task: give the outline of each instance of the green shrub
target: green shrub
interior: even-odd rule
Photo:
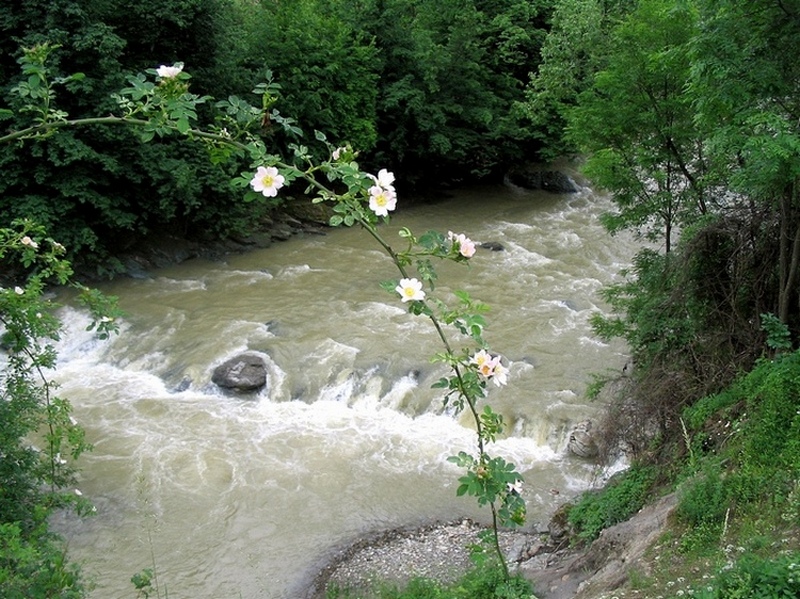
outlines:
[[[469,571],[460,582],[453,586],[449,593],[443,597],[455,599],[493,599],[497,598],[514,599],[527,599],[532,596],[532,589],[530,583],[522,577],[517,576],[506,579],[501,568],[493,566],[484,566]]]
[[[800,466],[800,444],[797,439],[797,434],[800,430],[800,413],[798,413],[798,397],[800,397],[800,352],[794,352],[773,361],[762,361],[743,381],[743,391],[748,402],[749,417],[747,423],[747,436],[744,446],[743,460],[749,463],[769,466],[778,469],[784,468],[797,471]]]
[[[1,523],[0,528],[0,595],[5,599],[23,599],[45,597],[57,597],[61,599],[79,599],[85,596],[77,565],[67,562],[61,542],[47,531],[46,525],[42,524],[33,531],[26,535],[16,523]]]
[[[66,599],[84,596],[77,568],[66,561],[61,540],[48,530],[48,518],[56,509],[71,507],[82,513],[91,509],[90,504],[73,491],[77,480],[73,462],[90,448],[81,429],[71,417],[71,407],[68,401],[55,395],[55,384],[47,377],[58,361],[54,343],[60,338],[61,322],[53,315],[57,307],[45,294],[49,284],[71,285],[72,266],[62,258],[64,246],[45,235],[44,229],[26,220],[0,228],[0,263],[6,267],[0,289],[0,321],[3,331],[0,341],[4,358],[0,371],[0,594],[3,599],[56,597]],[[119,314],[112,302],[93,291],[73,283],[80,291],[79,299],[91,310],[98,336],[103,339],[116,329],[113,318]],[[9,273],[29,273],[12,281]],[[35,439],[38,449],[31,446]]]
[[[696,478],[688,482],[680,494],[680,498],[676,511],[676,515],[680,521],[691,527],[712,524],[722,524],[730,504],[730,496],[729,491],[716,465],[713,465],[705,468],[703,473]]]
[[[625,520],[642,508],[649,496],[649,492],[656,477],[656,471],[654,467],[634,466],[599,492],[584,494],[577,504],[569,509],[568,520],[577,533],[580,540],[589,541],[597,537],[604,528]]]
[[[704,397],[684,410],[683,414],[683,418],[687,425],[691,429],[701,429],[706,422],[713,416],[723,414],[725,410],[732,407],[742,400],[742,395],[732,388],[728,388],[718,393]]]
[[[767,598],[771,599],[792,598],[800,597],[800,554],[794,553],[776,558],[764,558],[747,554],[731,566],[724,567],[717,577],[715,585],[700,592],[697,596],[701,599],[752,599]]]
[[[718,457],[726,461],[728,473],[724,478],[707,468],[703,478],[693,483],[684,496],[684,501],[691,503],[696,495],[701,505],[705,504],[708,515],[721,507],[713,502],[709,505],[708,501],[714,498],[740,504],[752,503],[768,496],[785,496],[800,471],[800,417],[797,400],[800,395],[800,352],[794,352],[772,360],[763,360],[757,363],[754,369],[722,392],[704,398],[683,412],[691,430],[697,431],[713,425],[715,419],[724,423],[727,445],[718,449]],[[685,514],[687,523],[698,523],[700,514],[694,514],[691,506],[687,504]],[[728,411],[732,406],[736,406],[737,413],[734,418]]]

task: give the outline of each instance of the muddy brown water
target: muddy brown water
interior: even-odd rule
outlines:
[[[487,515],[469,499],[455,497],[459,471],[446,457],[474,447],[468,420],[443,409],[439,392],[430,387],[444,372],[429,359],[440,347],[428,321],[410,316],[398,299],[380,288],[379,281],[397,278],[388,259],[363,231],[342,229],[323,236],[300,237],[220,262],[196,260],[150,273],[149,278],[120,280],[101,287],[117,297],[126,313],[120,336],[101,343],[84,330],[87,316],[72,307],[62,311],[68,329],[61,344],[58,380],[95,450],[83,458],[79,489],[97,507],[95,516],[84,519],[63,516],[55,524],[68,540],[69,551],[96,585],[91,598],[133,597],[132,574],[154,565],[162,588],[172,597],[290,599],[313,577],[330,552],[366,533],[467,516],[482,522]],[[508,422],[508,433],[492,450],[517,464],[524,477],[531,526],[544,520],[557,503],[586,488],[603,475],[589,463],[566,455],[566,442],[571,426],[601,409],[583,397],[592,373],[623,368],[626,348],[595,339],[586,320],[594,311],[606,309],[597,292],[629,264],[636,247],[632,239],[608,236],[597,220],[610,201],[588,189],[562,196],[503,187],[483,187],[460,191],[439,202],[400,211],[381,231],[390,242],[399,244],[398,228],[463,232],[473,240],[501,242],[506,251],[479,250],[468,268],[443,264],[436,293],[445,298],[454,289],[463,289],[491,306],[485,337],[494,351],[503,354],[511,369],[507,386],[491,390],[490,401]],[[260,353],[268,365],[268,388],[251,398],[225,396],[210,381],[213,367],[244,349]]]

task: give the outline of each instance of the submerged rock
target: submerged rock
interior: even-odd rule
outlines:
[[[266,386],[266,365],[263,358],[255,354],[245,353],[231,358],[215,368],[212,377],[212,382],[220,387],[240,392],[250,392],[257,391]]]
[[[192,383],[192,379],[188,377],[184,377],[176,387],[171,391],[174,393],[179,393],[185,391],[190,388]]]
[[[481,242],[479,245],[480,248],[485,249],[492,251],[504,251],[505,247],[500,242],[494,241],[489,241],[485,242]]]
[[[577,425],[570,435],[567,446],[570,453],[583,458],[590,458],[598,455],[598,447],[592,431],[592,424],[591,420],[585,420]]]

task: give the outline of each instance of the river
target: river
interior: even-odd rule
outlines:
[[[391,263],[371,238],[359,229],[336,229],[323,236],[308,235],[217,262],[195,260],[151,273],[148,278],[119,280],[99,287],[118,297],[126,313],[119,335],[103,343],[84,330],[87,316],[72,307],[61,311],[66,326],[57,375],[62,396],[69,398],[94,450],[82,458],[79,491],[97,507],[90,518],[62,517],[54,524],[67,538],[71,555],[95,584],[92,599],[134,597],[131,575],[152,566],[170,598],[295,598],[330,553],[368,532],[467,516],[484,521],[487,514],[470,499],[454,496],[460,471],[446,457],[475,448],[468,421],[442,409],[440,393],[430,387],[444,372],[429,359],[441,348],[428,320],[410,315],[397,297],[380,289],[380,280],[397,278]],[[508,386],[492,389],[489,399],[510,426],[491,451],[514,462],[524,475],[530,527],[541,527],[554,507],[597,481],[604,474],[590,463],[567,455],[566,440],[572,426],[602,409],[583,398],[592,373],[623,368],[624,346],[606,344],[593,337],[586,319],[602,306],[597,292],[629,264],[636,245],[624,236],[610,238],[597,219],[611,202],[588,189],[562,196],[503,187],[479,187],[457,192],[440,201],[399,211],[380,232],[392,243],[401,242],[395,231],[405,225],[418,234],[430,229],[465,233],[474,240],[500,242],[506,251],[479,250],[468,266],[442,265],[436,294],[446,298],[452,289],[463,289],[491,306],[485,338],[510,366]],[[268,389],[254,397],[225,396],[210,380],[215,365],[244,350],[260,353],[268,364]]]

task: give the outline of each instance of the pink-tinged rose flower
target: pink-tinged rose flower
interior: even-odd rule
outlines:
[[[28,236],[24,236],[21,240],[21,244],[30,247],[34,249],[36,249],[39,247],[37,242],[33,240]]]
[[[471,258],[476,252],[476,244],[464,234],[456,234],[451,231],[448,234],[448,239],[453,242],[453,244],[458,246],[458,250],[461,255],[467,258]]]
[[[477,365],[478,369],[486,363],[490,362],[492,358],[490,354],[485,350],[481,349],[472,356],[470,363]]]
[[[250,182],[250,184],[254,191],[259,192],[266,197],[273,197],[277,196],[278,190],[284,185],[285,179],[279,172],[277,168],[273,167],[267,167],[259,166],[254,176]]]
[[[370,196],[369,203],[369,208],[378,216],[388,216],[388,212],[394,210],[396,206],[396,195],[393,189],[386,189],[377,185],[370,188],[369,192]]]
[[[507,378],[508,370],[501,362],[500,356],[493,356],[485,350],[480,350],[474,354],[470,360],[470,364],[474,364],[479,373],[486,379],[492,379],[498,387],[507,384]]]

